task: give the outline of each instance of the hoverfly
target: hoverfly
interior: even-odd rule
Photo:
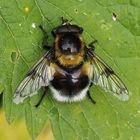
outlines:
[[[93,85],[97,85],[103,88],[107,92],[111,92],[117,97],[122,100],[129,100],[129,93],[126,87],[122,81],[107,64],[103,62],[103,61],[94,51],[91,47],[95,41],[91,43],[87,46],[83,40],[82,36],[81,36],[83,32],[83,28],[77,25],[72,24],[69,22],[62,19],[63,23],[52,30],[52,34],[54,37],[54,44],[45,54],[33,67],[26,75],[24,79],[19,85],[16,90],[14,96],[14,102],[17,104],[21,102],[26,98],[33,95],[37,94],[37,92],[41,87],[45,87],[45,91],[42,97],[36,106],[40,104],[44,96],[47,92],[48,87],[52,92],[52,94],[55,99],[62,102],[74,102],[82,100],[86,95],[94,104],[95,102],[90,95],[89,88]],[[41,26],[41,28],[45,33],[45,31]]]

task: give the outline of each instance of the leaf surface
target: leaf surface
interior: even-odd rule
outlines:
[[[139,110],[140,103],[139,99],[140,89],[139,82],[140,84],[140,51],[139,47],[140,41],[140,4],[139,0],[130,0],[132,1],[124,0],[123,1],[117,0],[103,0],[99,1],[95,0],[70,0],[66,1],[50,0],[10,0],[12,1],[2,0],[0,2],[0,83],[0,93],[4,92],[3,105],[7,120],[11,122],[17,119],[21,115],[25,117],[28,129],[34,140],[46,124],[47,119],[50,120],[54,136],[56,140],[92,140],[90,139],[98,140],[102,139],[106,140],[117,139],[121,140],[128,139],[139,139],[140,135],[140,108]],[[90,43],[93,39],[97,39],[96,52],[107,64],[111,66],[114,70],[125,83],[130,91],[130,100],[126,102],[120,101],[110,94],[106,94],[103,90],[96,86],[93,86],[90,90],[92,96],[97,103],[94,105],[87,99],[79,103],[59,103],[53,99],[50,91],[48,96],[44,98],[43,102],[37,110],[34,106],[42,95],[42,92],[35,96],[27,99],[25,102],[19,105],[15,105],[12,100],[14,92],[17,86],[31,66],[46,52],[40,47],[44,36],[38,27],[42,23],[49,34],[48,44],[53,45],[53,39],[50,31],[61,23],[60,18],[62,16],[71,20],[72,18],[72,23],[82,26],[84,30],[83,36],[86,43]],[[112,17],[115,12],[116,18]]]

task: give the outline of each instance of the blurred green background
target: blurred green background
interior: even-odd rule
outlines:
[[[8,124],[7,120],[6,119],[5,114],[2,108],[2,95],[4,94],[0,94],[0,140],[31,140],[31,136],[30,136],[28,131],[27,130],[26,126],[25,121],[26,120],[22,119],[11,124]],[[54,140],[54,139],[50,126],[49,121],[41,133],[37,138],[36,140]]]
[[[10,125],[7,122],[5,118],[5,115],[3,110],[0,110],[0,140],[31,140],[31,136],[29,134],[27,130],[26,125],[24,120],[22,120],[17,123],[17,122]],[[54,139],[50,126],[48,125],[37,138],[36,140],[54,140]]]

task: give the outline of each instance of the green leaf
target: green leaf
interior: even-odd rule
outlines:
[[[140,51],[139,47],[140,41],[140,0],[130,0],[132,1],[124,0],[103,0],[99,1],[95,0],[71,0],[67,1],[49,0],[10,0],[12,1],[2,0],[0,2],[0,83],[0,93],[4,92],[3,102],[3,106],[5,110],[6,117],[9,123],[15,120],[20,116],[24,116],[27,124],[27,128],[33,139],[37,137],[45,125],[48,119],[50,120],[54,136],[56,140],[92,140],[90,139],[98,140],[102,139],[106,140],[117,139],[121,140],[128,139],[140,139],[140,103],[139,99],[140,89],[139,82],[140,84],[140,76],[139,72],[140,68]],[[98,40],[96,47],[96,53],[108,63],[125,83],[130,91],[130,100],[126,102],[120,101],[110,94],[106,94],[103,90],[98,87],[94,86],[90,89],[92,97],[98,102],[94,105],[87,99],[86,99],[79,103],[59,103],[52,98],[51,93],[45,98],[39,108],[35,108],[35,105],[42,95],[42,92],[35,96],[27,99],[25,102],[19,105],[15,105],[12,100],[14,92],[17,86],[31,66],[44,54],[44,50],[40,47],[43,39],[43,35],[38,26],[43,24],[48,33],[49,37],[48,41],[51,46],[53,43],[53,39],[50,31],[61,23],[60,18],[62,16],[70,20],[74,23],[83,27],[84,31],[83,35],[84,39],[87,44],[94,39]],[[113,12],[117,16],[113,18]]]

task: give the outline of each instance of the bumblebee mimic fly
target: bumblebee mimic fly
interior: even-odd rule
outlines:
[[[47,95],[48,89],[50,89],[54,98],[59,101],[64,102],[74,102],[79,101],[83,99],[87,96],[94,104],[95,102],[91,96],[89,90],[91,86],[97,85],[104,89],[106,92],[110,92],[117,97],[122,100],[129,100],[129,93],[126,87],[122,81],[114,72],[94,51],[92,47],[95,41],[87,45],[85,43],[82,37],[83,28],[77,25],[72,24],[69,22],[63,19],[61,25],[57,27],[52,30],[52,34],[54,37],[54,44],[45,54],[33,67],[26,75],[26,76],[16,89],[14,96],[14,102],[17,104],[21,102],[26,98],[30,96],[35,95],[40,88],[44,88],[44,93],[36,106],[40,104],[44,96]],[[42,26],[40,26],[42,31],[46,34],[46,33]],[[47,34],[46,37],[47,40]]]

